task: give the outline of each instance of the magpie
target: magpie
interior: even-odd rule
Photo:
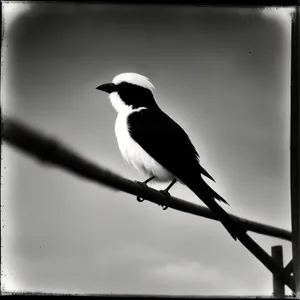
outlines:
[[[112,82],[99,85],[96,89],[108,93],[112,105],[117,112],[117,116],[115,126],[115,132],[120,152],[127,162],[140,172],[147,176],[151,177],[144,182],[144,185],[151,180],[159,182],[172,182],[165,190],[165,194],[178,181],[185,185],[201,199],[210,209],[221,222],[236,241],[237,233],[236,225],[233,220],[221,206],[219,206],[215,200],[221,201],[227,204],[226,200],[217,193],[203,180],[202,175],[203,175],[214,181],[213,177],[200,165],[199,155],[186,132],[171,118],[164,112],[159,107],[154,98],[155,88],[148,78],[142,75],[135,73],[122,73],[113,78]]]

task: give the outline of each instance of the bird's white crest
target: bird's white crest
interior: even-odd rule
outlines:
[[[148,89],[151,90],[152,93],[154,93],[155,89],[154,85],[152,84],[148,78],[142,75],[135,73],[124,73],[120,74],[115,77],[114,78],[112,82],[117,85],[118,84],[122,82],[126,82],[140,86]]]

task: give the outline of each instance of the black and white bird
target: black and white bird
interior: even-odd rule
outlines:
[[[179,125],[160,109],[154,98],[154,87],[147,77],[134,73],[123,73],[118,75],[109,83],[99,85],[96,89],[109,93],[109,97],[112,104],[118,114],[115,125],[115,131],[120,151],[122,155],[127,161],[131,165],[141,172],[151,177],[143,183],[146,183],[153,179],[160,182],[172,182],[165,190],[166,193],[178,181],[184,184],[200,198],[211,210],[222,223],[234,239],[236,239],[236,227],[230,216],[217,203],[214,199],[227,203],[224,199],[209,186],[203,179],[201,175],[204,175],[214,181],[211,175],[200,165],[199,156],[191,141],[186,133]]]

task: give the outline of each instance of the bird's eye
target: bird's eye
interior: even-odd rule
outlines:
[[[129,91],[132,87],[132,85],[126,82],[123,82],[117,85],[117,90],[120,92],[124,92]]]
[[[130,85],[126,82],[122,82],[117,86],[120,87],[122,89],[123,89],[129,86]]]

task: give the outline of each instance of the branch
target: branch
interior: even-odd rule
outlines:
[[[146,188],[130,180],[124,178],[100,167],[85,159],[63,145],[55,139],[44,136],[35,130],[29,128],[10,118],[6,117],[2,121],[1,132],[4,140],[13,146],[36,158],[42,163],[49,165],[55,165],[71,172],[79,176],[107,186],[137,196],[154,203],[161,205],[166,204],[166,196],[160,192],[150,187]],[[285,272],[283,268],[277,265],[275,261],[252,239],[247,235],[246,230],[251,231],[275,237],[291,240],[291,232],[263,224],[240,218],[230,214],[230,215],[243,230],[238,230],[238,238],[243,245],[256,257],[278,278],[282,278],[285,284],[295,291],[295,282],[291,276]],[[167,204],[172,208],[184,212],[215,220],[217,220],[213,213],[209,209],[175,197],[171,197]]]
[[[113,173],[108,170],[98,166],[91,162],[85,159],[66,147],[54,138],[46,137],[37,131],[32,129],[9,117],[3,117],[2,122],[1,131],[3,140],[11,145],[36,158],[42,163],[48,165],[54,165],[68,171],[81,177],[133,195],[142,197],[144,199],[157,204],[162,205],[166,203],[166,196],[154,189],[149,187],[145,189],[137,183]],[[246,230],[291,241],[291,232],[286,230],[245,219],[229,214],[236,222],[241,224]],[[172,196],[171,200],[168,204],[170,208],[191,214],[204,217],[209,219],[218,220],[212,212],[207,208]]]

